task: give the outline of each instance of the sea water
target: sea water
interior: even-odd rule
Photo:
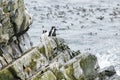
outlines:
[[[57,30],[57,37],[63,38],[69,46],[72,49],[76,51],[76,50],[80,50],[83,53],[89,52],[97,56],[98,57],[98,61],[101,68],[112,65],[116,67],[115,68],[118,74],[120,75],[120,29],[120,13],[119,11],[120,7],[118,3],[119,0],[114,1],[112,0],[25,0],[26,7],[27,7],[29,12],[32,14],[33,20],[33,24],[32,24],[30,29],[29,32],[28,32],[35,46],[36,45],[41,44],[40,42],[40,38],[43,29],[42,26],[48,31],[51,29],[51,26],[56,26]],[[116,15],[114,15],[115,13],[113,12],[117,12]]]

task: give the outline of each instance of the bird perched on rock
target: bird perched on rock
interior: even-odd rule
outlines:
[[[52,26],[52,27],[48,35],[48,36],[52,36],[53,32],[54,32],[55,26]]]
[[[56,36],[56,30],[58,29],[54,28],[52,35],[52,36]]]

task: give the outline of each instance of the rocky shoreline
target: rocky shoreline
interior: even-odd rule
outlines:
[[[97,58],[96,56],[89,53],[80,53],[80,51],[72,51],[67,45],[63,39],[55,37],[49,37],[45,35],[47,34],[42,34],[41,37],[42,44],[35,47],[32,47],[32,43],[27,32],[29,28],[32,23],[32,18],[25,8],[24,1],[25,0],[0,0],[0,80],[120,80],[120,77],[117,75],[115,70],[113,66],[108,67],[104,69],[100,69],[99,64],[98,66]]]

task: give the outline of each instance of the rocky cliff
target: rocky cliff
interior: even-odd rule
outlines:
[[[24,4],[24,0],[0,0],[0,80],[120,80],[120,77],[116,75],[115,76],[116,72],[114,68],[115,67],[110,66],[110,67],[104,69],[100,69],[97,60],[96,56],[92,55],[93,54],[87,53],[83,54],[78,51],[75,52],[70,49],[65,43],[63,39],[58,38],[54,37],[48,37],[45,32],[45,34],[41,35],[41,38],[42,44],[35,47],[32,47],[32,43],[27,32],[32,22],[32,19],[30,15],[27,11]]]
[[[18,58],[22,56],[24,52],[31,48],[31,43],[29,38],[29,34],[28,36],[27,31],[32,22],[31,16],[29,14],[26,10],[24,4],[24,0],[0,0],[0,61],[1,59],[0,64],[1,65],[0,68],[6,67],[5,66],[13,61]]]

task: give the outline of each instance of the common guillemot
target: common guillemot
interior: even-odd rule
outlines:
[[[51,26],[53,27],[51,29],[48,36],[52,36],[52,35],[54,31],[55,26]]]

